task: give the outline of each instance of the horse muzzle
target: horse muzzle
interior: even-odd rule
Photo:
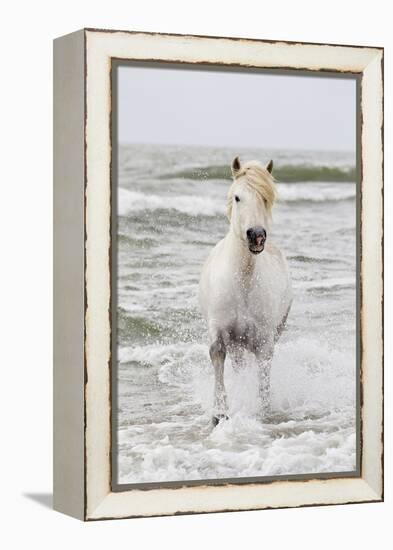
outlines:
[[[248,229],[246,233],[247,237],[248,245],[250,252],[254,254],[260,254],[264,249],[266,238],[266,233],[265,229],[261,226],[256,226]]]

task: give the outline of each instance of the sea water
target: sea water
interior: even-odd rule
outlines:
[[[125,145],[118,148],[117,246],[117,408],[114,412],[117,444],[118,483],[131,483],[345,472],[356,469],[356,208],[355,157],[353,153],[333,152],[244,150],[217,148],[146,145]],[[207,330],[198,305],[198,284],[202,266],[211,249],[228,231],[228,222],[225,216],[226,195],[230,182],[229,163],[237,153],[243,160],[273,158],[279,198],[273,212],[273,227],[268,237],[274,240],[287,255],[293,284],[294,298],[286,329],[276,346],[271,375],[272,413],[267,419],[259,415],[256,366],[251,358],[242,372],[234,372],[227,359],[225,371],[230,419],[213,428],[211,420],[213,397],[213,369],[209,359]]]

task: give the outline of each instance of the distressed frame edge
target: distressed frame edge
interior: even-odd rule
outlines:
[[[318,46],[339,47],[359,49],[384,50],[384,46],[372,45],[363,46],[363,45],[322,42],[301,41],[280,39],[264,39],[248,37],[230,36],[208,35],[173,33],[154,31],[135,30],[123,29],[112,29],[89,27],[82,29],[86,32],[95,33],[120,33],[133,35],[138,34],[152,36],[156,35],[161,36],[185,38],[195,38],[219,40],[227,40],[273,44],[296,45]]]
[[[106,506],[103,506],[108,499],[114,494],[109,491],[100,504],[91,510],[90,511],[86,510],[86,514],[85,519],[89,520],[98,519],[109,519],[109,517],[140,517],[145,516],[141,514],[136,516],[135,515],[117,516],[109,516],[102,515]],[[358,478],[357,481],[362,482],[362,485],[367,485],[365,486],[371,490],[369,497],[366,501],[360,500],[349,501],[345,503],[366,502],[374,502],[383,500],[383,468],[381,462],[381,473],[382,481],[381,492],[377,488],[376,492],[367,482],[364,478]],[[376,56],[380,55],[383,63],[383,48],[372,48]],[[146,515],[172,515],[175,513],[193,513],[193,511],[188,511],[169,512],[162,514],[157,514],[155,513]],[[325,502],[317,502],[319,503],[307,504],[301,504],[297,506],[305,506],[329,504],[340,504],[339,502],[323,503]],[[262,505],[255,508],[246,508],[249,509],[260,509],[273,507],[276,508],[288,507],[286,506],[276,506]],[[209,512],[230,511],[235,511],[241,509],[232,508],[229,510],[225,510],[221,509],[215,510],[208,510]],[[378,268],[381,275],[383,275],[383,271],[381,269],[382,265],[378,265]],[[382,159],[383,157],[383,139],[381,142]],[[203,513],[203,509],[198,511],[194,511],[194,513]],[[382,175],[381,187],[383,188],[383,173]],[[150,33],[140,33],[136,32],[135,34],[146,34],[150,35]],[[265,42],[262,40],[254,40],[257,42]],[[382,110],[382,124],[383,122],[383,108]],[[381,456],[383,462],[383,448]],[[228,38],[228,40],[235,40],[237,39]],[[366,46],[365,48],[369,50],[372,49]],[[383,288],[382,293],[381,299],[383,300]],[[163,489],[157,489],[157,491],[163,491]],[[383,88],[382,89],[382,101],[383,99]],[[383,397],[383,393],[381,393],[380,397]],[[294,507],[294,505],[289,505],[289,507]],[[106,31],[96,31],[99,32],[108,32]],[[318,48],[319,48],[319,45],[314,45]],[[126,491],[131,492],[135,493],[135,491]],[[168,36],[175,36],[173,35],[165,35]],[[347,45],[342,47],[347,48]],[[294,43],[297,44],[303,44],[301,43]],[[118,32],[124,32],[123,30]],[[211,38],[210,36],[205,38]],[[360,48],[364,48],[361,45]],[[383,80],[381,85],[383,86]],[[383,430],[383,424],[382,426],[382,432]],[[343,501],[341,504],[345,504]],[[169,489],[172,490],[177,490],[175,489]],[[88,30],[86,28],[85,32]],[[280,483],[279,481],[275,483]],[[194,488],[190,488],[193,490]],[[383,125],[382,130],[383,132]]]
[[[352,485],[351,491],[362,490],[362,496],[351,496],[335,497],[328,503],[324,495],[319,499],[309,497],[300,503],[274,504],[261,502],[253,506],[247,505],[239,507],[234,507],[219,505],[208,509],[205,503],[201,506],[179,509],[175,507],[168,511],[152,511],[148,513],[138,512],[129,513],[125,512],[113,513],[113,499],[125,493],[144,493],[140,489],[123,491],[119,493],[110,491],[93,510],[87,511],[84,518],[85,521],[92,521],[118,519],[130,519],[154,517],[165,517],[169,516],[214,513],[242,512],[251,511],[296,508],[303,508],[327,506],[363,504],[367,503],[372,504],[384,502],[383,486],[381,491],[376,490],[363,478],[337,478],[322,480],[309,480],[275,481],[270,483],[278,484],[282,483],[289,484],[298,483],[306,487],[309,482],[320,483],[322,488],[323,483],[350,481]],[[184,488],[186,491],[198,489],[207,490],[218,489],[214,486],[199,485],[194,487],[160,488],[146,490],[158,496],[158,493],[180,491],[179,500],[183,495],[181,493]],[[255,483],[244,484],[250,488],[261,484]],[[236,486],[229,484],[221,488],[232,488]]]
[[[361,437],[367,442],[367,451],[361,460],[362,476],[367,479],[379,497],[380,502],[384,500],[384,49],[379,49],[363,71],[361,83],[361,147],[362,151],[361,164],[361,239],[361,252],[360,269],[361,291],[361,379],[362,394],[361,403]],[[370,431],[374,438],[375,447],[371,448],[370,439]],[[377,419],[373,422],[370,413],[371,406]],[[371,373],[373,362],[376,362],[377,368]],[[376,357],[370,357],[372,351],[376,352]],[[370,458],[374,451],[374,465]],[[375,342],[370,332],[374,331]],[[376,346],[372,350],[371,341]],[[373,399],[377,400],[375,405]]]

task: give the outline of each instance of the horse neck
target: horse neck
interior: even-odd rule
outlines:
[[[247,247],[235,234],[231,229],[227,235],[227,251],[230,256],[230,259],[234,268],[234,272],[244,281],[252,277],[255,270],[257,256],[251,254]]]

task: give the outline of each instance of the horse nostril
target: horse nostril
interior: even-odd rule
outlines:
[[[264,228],[260,226],[255,228],[254,229],[254,234],[256,238],[262,238],[264,241],[266,238],[266,232]]]
[[[266,231],[263,227],[259,226],[253,228],[251,228],[246,231],[246,233],[248,240],[252,242],[256,240],[260,241],[261,240],[265,241],[267,236]]]

